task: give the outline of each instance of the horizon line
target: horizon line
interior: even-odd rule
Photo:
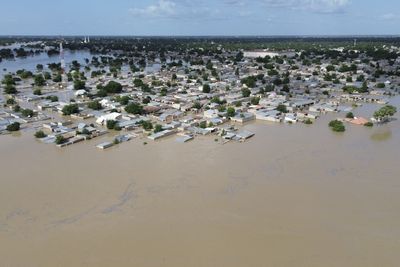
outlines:
[[[109,34],[111,35],[103,34],[105,35],[87,34],[56,35],[52,34],[17,34],[13,35],[0,35],[0,38],[25,37],[45,37],[49,38],[54,37],[114,37],[122,37],[145,38],[152,38],[156,37],[169,38],[183,37],[190,38],[221,37],[226,38],[288,38],[330,38],[334,37],[339,38],[347,38],[351,37],[364,38],[382,38],[387,37],[392,38],[396,38],[400,37],[400,34],[340,34],[324,35],[314,34],[316,35],[308,34],[293,34],[271,35],[212,35],[214,34],[208,35],[115,35]]]

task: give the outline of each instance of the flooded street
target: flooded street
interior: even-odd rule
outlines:
[[[61,149],[35,141],[32,132],[25,132],[19,135],[0,136],[1,159],[0,164],[0,266],[106,266],[322,266],[353,267],[398,266],[400,261],[400,164],[400,120],[371,128],[347,125],[344,134],[333,133],[326,124],[338,113],[321,117],[314,125],[254,123],[244,126],[255,133],[255,137],[244,143],[217,144],[212,137],[200,137],[186,144],[177,143],[174,137],[157,142],[140,139],[118,145],[106,151],[96,149],[99,139]],[[356,115],[370,116],[377,107],[367,105],[355,111]],[[399,109],[400,98],[391,99]]]

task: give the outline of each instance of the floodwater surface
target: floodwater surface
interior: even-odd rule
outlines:
[[[347,131],[341,134],[333,133],[327,126],[329,120],[339,115],[333,114],[322,118],[313,125],[283,125],[257,122],[243,126],[257,134],[245,143],[229,143],[224,145],[214,141],[214,137],[201,137],[183,145],[170,138],[156,142],[138,139],[114,147],[104,152],[94,148],[102,140],[93,140],[62,149],[35,141],[31,132],[14,135],[0,136],[0,266],[28,266],[32,267],[61,266],[244,266],[305,266],[338,267],[399,266],[400,262],[400,122],[396,120],[386,125],[371,128],[346,125]],[[377,107],[367,105],[353,113],[370,116]],[[399,109],[400,100],[392,99]]]

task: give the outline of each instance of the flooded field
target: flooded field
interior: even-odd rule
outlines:
[[[400,164],[400,120],[372,128],[346,125],[347,131],[342,134],[333,133],[327,126],[329,120],[339,115],[333,114],[321,118],[315,125],[284,125],[264,123],[251,123],[244,127],[256,133],[255,137],[244,143],[219,144],[211,137],[203,137],[184,144],[177,143],[173,137],[168,139],[143,145],[144,140],[137,139],[114,147],[106,151],[100,151],[94,147],[102,140],[94,140],[62,149],[35,141],[32,132],[25,132],[20,135],[0,136],[1,159],[0,164],[0,266],[144,266],[333,266],[337,267],[400,266]],[[354,112],[358,115],[370,116],[377,106],[366,106]],[[398,108],[400,99],[391,99]]]

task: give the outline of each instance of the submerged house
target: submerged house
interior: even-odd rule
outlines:
[[[120,120],[122,117],[123,116],[119,113],[114,112],[114,113],[105,114],[99,117],[96,121],[96,123],[100,125],[104,125],[107,121],[112,120]]]

